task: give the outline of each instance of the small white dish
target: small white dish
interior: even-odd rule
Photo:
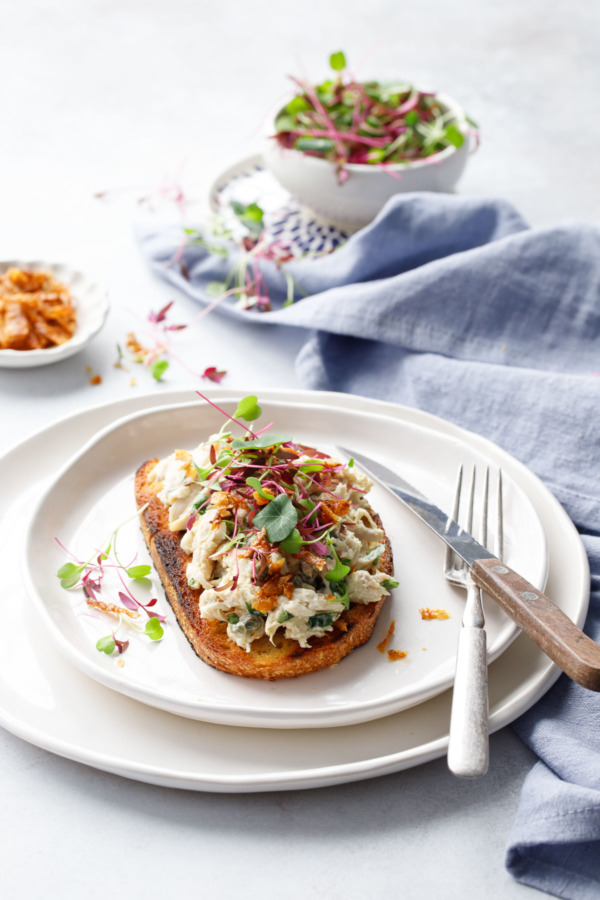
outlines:
[[[404,163],[397,163],[384,168],[379,166],[352,163],[345,166],[349,176],[344,184],[339,185],[335,164],[327,160],[307,154],[299,150],[282,148],[273,137],[267,136],[263,152],[263,159],[266,166],[283,187],[302,204],[337,226],[352,229],[364,226],[373,220],[389,199],[396,194],[420,191],[451,192],[466,167],[471,141],[467,135],[460,148],[450,146],[430,158]],[[454,114],[457,126],[466,136],[470,130],[464,111],[455,100],[439,92],[438,97],[445,108]],[[267,135],[275,134],[274,120]]]
[[[87,559],[119,523],[135,514],[133,481],[135,471],[146,459],[165,456],[176,448],[191,448],[221,427],[223,416],[205,403],[195,402],[179,406],[161,407],[125,418],[99,433],[55,477],[33,511],[25,543],[24,573],[28,592],[61,652],[88,676],[121,693],[179,715],[220,724],[274,728],[319,728],[359,723],[387,716],[425,701],[452,686],[456,649],[465,597],[446,582],[442,572],[443,547],[434,535],[379,485],[372,487],[372,505],[381,515],[394,552],[396,578],[400,584],[385,605],[371,640],[333,668],[302,677],[273,683],[227,675],[204,664],[194,654],[169,608],[156,575],[149,596],[162,597],[158,611],[167,615],[165,635],[160,645],[133,639],[119,669],[112,658],[95,650],[96,641],[111,629],[91,616],[80,591],[66,592],[54,574],[68,558],[55,542],[56,537],[78,558]],[[389,466],[400,465],[397,448],[401,447],[401,472],[443,507],[450,508],[458,462],[488,463],[488,457],[463,442],[429,428],[362,411],[342,409],[315,403],[262,401],[264,419],[301,442],[333,453],[337,441],[376,457]],[[507,563],[543,589],[547,568],[547,551],[544,530],[526,494],[505,474],[505,542]],[[490,600],[486,605],[486,626],[490,661],[500,655],[518,634],[518,627]],[[124,560],[150,561],[137,522],[119,534],[119,557]],[[376,648],[395,620],[395,638],[390,647],[408,652],[406,658],[392,663]],[[443,621],[422,621],[420,607],[447,609],[450,618]],[[221,401],[223,408],[232,414],[240,396]]]
[[[134,701],[100,685],[70,665],[55,648],[29,602],[14,562],[19,553],[31,503],[68,456],[76,451],[100,429],[128,414],[155,406],[156,394],[135,395],[64,416],[7,452],[1,459],[0,563],[3,629],[10,638],[0,659],[0,724],[19,738],[68,759],[141,782],[181,789],[231,793],[305,789],[353,782],[404,770],[443,756],[447,749],[451,691],[397,715],[361,725],[315,731],[245,729],[242,734],[233,729],[177,717]],[[560,504],[532,472],[496,446],[445,421],[417,410],[347,394],[293,391],[293,400],[374,412],[396,420],[421,424],[478,448],[511,475],[528,496],[538,512],[549,541],[549,595],[581,627],[585,619],[589,595],[589,567],[581,539]],[[497,731],[530,708],[557,679],[561,671],[523,634],[490,667],[490,732]],[[189,391],[171,390],[163,394],[164,403],[179,404],[187,400]],[[287,401],[291,392],[261,389],[262,398]],[[224,388],[212,388],[206,392],[218,403],[229,395]]]
[[[35,271],[48,271],[59,281],[67,285],[70,290],[77,317],[75,333],[71,339],[60,345],[42,349],[24,350],[0,349],[0,367],[11,368],[25,368],[43,366],[68,358],[83,349],[101,329],[106,319],[109,307],[107,291],[99,284],[91,280],[87,276],[65,264],[37,260],[33,261],[11,260],[0,262],[0,274],[4,274],[8,269],[13,268]]]

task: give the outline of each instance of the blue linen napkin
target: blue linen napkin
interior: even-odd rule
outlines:
[[[290,307],[267,313],[246,312],[221,304],[220,311],[233,317],[310,329],[296,364],[300,380],[310,388],[351,392],[419,407],[493,440],[531,468],[560,500],[579,530],[589,556],[592,578],[587,633],[600,642],[600,228],[583,224],[530,230],[513,208],[503,202],[430,194],[414,194],[394,197],[374,222],[329,257],[289,264],[288,269],[308,295]],[[520,881],[560,897],[581,900],[600,897],[600,695],[584,690],[563,676],[544,698],[513,726],[540,759],[527,778],[507,851],[507,869]],[[223,278],[232,264],[198,247],[186,247],[184,258],[188,279],[172,263],[182,235],[178,228],[140,233],[141,249],[156,272],[204,304],[206,283]],[[281,307],[285,294],[285,279],[273,264],[263,267],[273,305]]]

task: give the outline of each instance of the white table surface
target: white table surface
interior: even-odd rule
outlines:
[[[144,371],[137,373],[137,386],[113,366],[115,347],[146,313],[175,295],[148,273],[136,250],[132,227],[139,210],[138,199],[180,175],[188,196],[201,205],[210,181],[225,165],[257,149],[261,118],[286,89],[285,74],[301,71],[320,78],[329,52],[342,46],[355,64],[368,53],[358,75],[403,75],[453,94],[480,123],[485,139],[459,187],[463,195],[498,195],[514,202],[533,225],[544,226],[571,220],[597,221],[599,188],[597,101],[600,69],[597,47],[599,8],[583,0],[505,0],[504,4],[455,0],[396,3],[378,0],[357,7],[337,0],[296,4],[142,0],[32,1],[0,10],[0,82],[3,86],[0,153],[0,258],[65,260],[103,281],[110,290],[112,308],[105,330],[83,353],[51,368],[0,372],[2,414],[1,451],[60,415],[136,391],[161,390]],[[0,893],[4,898],[96,898],[114,892],[132,899],[171,895],[223,898],[305,897],[510,898],[535,894],[513,882],[503,868],[504,849],[522,783],[535,758],[507,728],[492,737],[490,773],[474,783],[453,779],[442,760],[376,780],[305,792],[229,795],[187,793],[132,782],[53,756],[0,729],[1,804]],[[280,329],[265,343],[260,326],[240,325],[213,315],[178,339],[178,352],[199,370],[212,364],[229,372],[224,385],[237,389],[298,386],[292,363],[305,335]],[[170,386],[198,386],[186,371],[173,364],[164,381]],[[190,300],[177,296],[173,320],[186,321],[198,310]],[[90,387],[87,367],[102,375],[102,385]],[[113,192],[101,202],[92,195],[109,188]]]

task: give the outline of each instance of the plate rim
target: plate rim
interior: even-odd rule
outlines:
[[[444,692],[452,686],[452,673],[439,674],[414,685],[408,694],[409,702],[402,692],[387,692],[377,700],[312,708],[302,711],[301,702],[288,709],[284,706],[236,704],[224,701],[196,703],[189,696],[160,691],[156,685],[123,680],[119,674],[102,665],[104,661],[85,651],[64,632],[42,595],[27,560],[35,555],[36,527],[50,498],[67,474],[105,441],[113,439],[124,429],[151,416],[184,413],[192,409],[207,409],[206,401],[195,399],[185,403],[163,404],[122,417],[103,428],[74,454],[46,485],[32,509],[23,545],[21,571],[29,597],[57,646],[70,662],[86,675],[112,690],[162,710],[203,722],[241,727],[288,729],[341,727],[383,718],[424,702]],[[548,569],[547,539],[543,525],[526,491],[517,485],[518,492],[529,505],[541,530],[542,548],[540,588],[544,587]],[[489,665],[506,650],[518,635],[520,629],[505,615],[505,633],[499,645],[488,654]],[[315,406],[321,411],[335,413],[334,405],[292,400],[293,406],[304,412],[303,422]],[[379,420],[383,426],[387,417],[366,409],[358,413],[371,421]],[[423,432],[423,440],[431,439],[432,429],[416,423],[409,426]],[[290,406],[289,394],[283,404],[280,399],[260,402]],[[473,449],[470,441],[461,441],[467,454]],[[238,398],[231,396],[220,401],[236,403]],[[340,410],[351,416],[354,411]],[[141,459],[148,452],[147,447],[141,454]],[[513,458],[502,450],[503,456]]]
[[[448,745],[447,729],[432,741],[417,744],[407,749],[369,756],[367,751],[361,760],[318,768],[292,770],[289,779],[282,773],[251,773],[221,778],[182,766],[176,771],[159,763],[142,765],[127,758],[124,752],[113,756],[95,751],[86,732],[67,742],[60,740],[39,722],[31,722],[31,715],[18,718],[2,706],[0,698],[0,723],[12,733],[41,748],[95,768],[147,783],[184,789],[227,792],[294,789],[336,785],[400,771],[442,756]],[[47,439],[68,424],[79,433],[92,434],[97,415],[104,416],[108,422],[115,411],[122,414],[140,408],[152,408],[156,403],[157,393],[148,392],[134,397],[116,398],[78,409],[66,415],[57,415],[40,429],[34,430],[7,449],[0,458],[0,466],[25,464],[29,453],[34,452],[38,441]],[[490,733],[505,726],[527,710],[544,695],[561,674],[559,668],[547,658],[535,652],[524,636],[520,636],[513,646],[520,644],[525,654],[535,654],[532,672],[516,687],[502,688],[501,697],[491,706]],[[589,566],[584,546],[573,524],[558,501],[535,474],[528,470],[542,489],[543,502],[553,513],[562,531],[559,551],[565,544],[565,534],[585,595],[579,602],[579,614],[573,619],[582,626],[587,611],[589,592],[584,587],[589,581]],[[334,392],[314,392],[297,388],[295,395],[305,397],[319,395],[336,402],[373,405],[380,410],[397,414],[401,412],[410,419],[434,420],[442,430],[459,433],[464,429],[429,413],[387,401]],[[176,402],[189,397],[189,389],[175,388],[161,394],[162,401]],[[289,396],[289,389],[260,388],[268,396]],[[217,399],[230,393],[230,389],[212,388],[205,393]],[[496,444],[476,434],[476,440],[494,450]],[[515,459],[515,478],[526,465]],[[373,723],[366,723],[359,728],[369,729]]]

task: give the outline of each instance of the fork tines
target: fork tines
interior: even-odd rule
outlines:
[[[504,551],[503,520],[503,497],[502,470],[498,469],[496,486],[494,539],[492,548],[489,532],[490,510],[490,467],[486,466],[483,478],[483,489],[481,493],[478,535],[474,531],[474,512],[476,504],[477,468],[473,464],[468,485],[463,487],[464,468],[461,463],[458,470],[452,517],[459,525],[463,522],[461,527],[475,538],[499,559],[502,560]],[[458,573],[466,569],[466,565],[449,546],[446,551],[445,568],[446,576],[450,572]]]

